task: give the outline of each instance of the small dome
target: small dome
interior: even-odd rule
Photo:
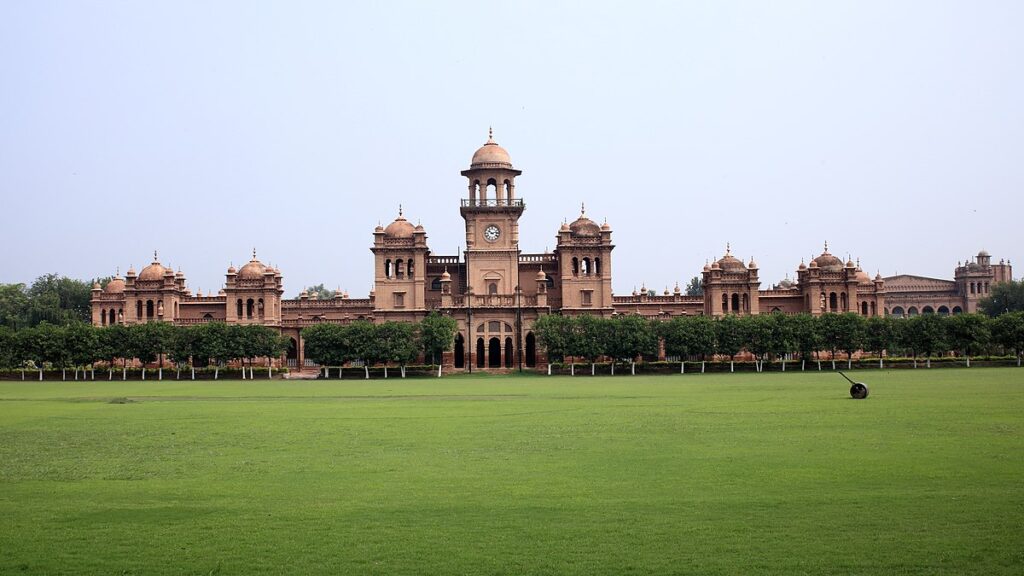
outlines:
[[[876,275],[874,279],[874,281],[879,282],[883,281],[883,279],[880,274],[881,273],[876,273]]]
[[[92,290],[96,290],[97,291],[101,290],[101,286],[100,286],[99,282],[94,282],[93,287],[92,285]]]
[[[816,260],[817,259],[812,259],[808,268],[816,269],[819,268],[818,264]]]
[[[227,273],[230,274],[235,274],[237,273],[237,269],[232,265],[228,267]]]
[[[135,276],[136,274],[136,272],[133,266],[130,266],[129,270],[127,271],[127,275],[130,276]]]
[[[138,277],[138,279],[144,281],[161,280],[167,271],[158,261],[154,260],[151,264],[143,268]]]
[[[601,230],[604,231],[611,231],[611,227],[608,223],[606,219],[601,226]]]
[[[546,273],[542,270],[539,270],[536,276],[536,280],[539,281],[546,281],[547,277]]]
[[[667,286],[666,286],[663,293],[664,296],[668,296],[671,294]]]
[[[869,285],[872,283],[872,279],[860,268],[856,268],[855,277],[859,284]]]
[[[414,229],[415,232],[418,233],[425,232],[425,229],[421,224],[417,224]]]
[[[441,276],[441,281],[451,281],[451,274],[447,271],[446,267]]]
[[[978,254],[979,257],[990,257],[990,255],[987,251],[983,249]]]
[[[502,147],[497,144],[493,139],[493,132],[489,130],[489,137],[486,143],[475,151],[471,160],[471,169],[492,168],[498,168],[513,169],[509,153]]]
[[[711,265],[711,270],[720,270],[721,268],[719,261],[714,261]]]
[[[384,227],[379,224],[375,227],[374,232],[375,233],[383,233],[384,231]]]
[[[750,269],[757,269],[758,267],[756,263],[752,257],[751,258],[749,264],[746,266]]]
[[[785,278],[776,285],[776,289],[789,289],[793,288],[795,284],[789,277]]]
[[[706,262],[703,268],[703,271],[708,272],[706,271],[710,271],[711,268],[707,262]]]
[[[560,232],[567,232],[571,231],[569,224],[565,222],[563,222],[560,228]]]
[[[801,262],[798,267],[798,270],[805,270],[808,268],[802,259]]]
[[[224,289],[222,287],[219,291],[218,289],[218,295],[220,296],[224,296],[226,293]]]
[[[184,278],[184,274],[183,273],[180,269],[175,273],[175,277],[178,278]]]
[[[676,282],[673,292],[677,295],[681,294],[681,289],[678,283],[679,282]]]
[[[399,216],[390,224],[384,230],[385,236],[391,238],[412,238],[416,228],[402,216],[400,211]]]
[[[123,279],[119,277],[117,277],[108,282],[103,291],[108,294],[115,294],[124,292],[125,288],[125,283]]]
[[[848,260],[845,265],[846,268],[855,268],[856,266],[852,259],[848,259]]]
[[[828,245],[826,241],[822,254],[812,260],[812,266],[819,267],[827,271],[839,271],[844,267],[842,260],[828,252]],[[850,265],[852,268],[852,261]]]

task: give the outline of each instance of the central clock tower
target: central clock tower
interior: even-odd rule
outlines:
[[[467,286],[477,295],[496,294],[511,295],[519,284],[519,268],[518,221],[524,209],[524,203],[515,196],[515,178],[522,172],[513,168],[508,152],[493,140],[493,133],[489,132],[488,141],[474,153],[470,168],[461,172],[469,181],[468,198],[462,200],[461,212],[466,224],[466,248]]]

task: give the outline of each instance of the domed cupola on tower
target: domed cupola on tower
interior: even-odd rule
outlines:
[[[557,236],[557,251],[562,283],[562,309],[582,311],[593,314],[603,314],[612,311],[611,271],[611,253],[614,248],[611,237],[611,226],[606,223],[599,225],[585,215],[585,205],[581,205],[581,211],[579,217],[568,225],[562,225]]]
[[[731,254],[731,245],[727,244],[726,253],[709,267],[705,267],[701,277],[704,288],[704,314],[711,316],[719,316],[727,314],[759,314],[759,288],[760,284],[757,265],[752,257],[749,265]]]
[[[283,293],[282,276],[271,266],[265,265],[257,259],[254,247],[251,260],[236,271],[232,265],[227,271],[224,291],[227,305],[226,318],[227,323],[277,325],[281,323],[281,297]]]
[[[413,313],[409,319],[415,319],[417,313],[425,312],[425,303],[424,296],[426,275],[426,258],[429,251],[426,240],[426,231],[422,225],[414,225],[405,218],[403,210],[400,205],[398,216],[386,228],[376,227],[374,233],[374,244],[371,249],[375,256],[375,311],[383,316]]]

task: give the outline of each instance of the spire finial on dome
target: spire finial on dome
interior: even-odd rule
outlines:
[[[154,249],[154,262],[157,262],[158,260],[158,256],[157,251],[158,250]]]
[[[828,242],[827,239],[824,243],[824,253],[828,253]]]
[[[585,203],[583,202],[581,202],[581,216],[585,215]]]
[[[728,256],[731,252],[731,243],[729,242],[727,242],[727,249],[726,253]]]
[[[116,266],[115,278],[120,276],[119,270],[119,266]]]
[[[256,257],[256,249],[254,246],[252,252],[252,258],[254,262],[257,258]]]
[[[493,140],[493,127],[491,126],[489,126],[488,133],[488,140],[491,141]]]
[[[403,207],[401,203],[399,205],[399,217],[402,217],[403,215]]]

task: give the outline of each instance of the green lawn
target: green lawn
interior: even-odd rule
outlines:
[[[1024,567],[1024,369],[922,369],[855,373],[872,388],[869,400],[851,401],[845,381],[829,372],[583,378],[511,377],[311,382],[0,382],[0,574],[678,574],[1022,574]]]

